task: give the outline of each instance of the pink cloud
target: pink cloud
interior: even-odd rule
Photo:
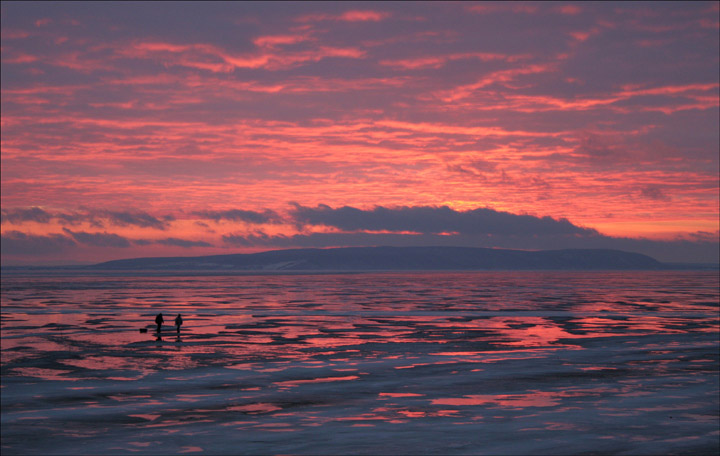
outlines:
[[[472,5],[467,7],[467,10],[473,12],[483,14],[489,13],[497,11],[497,5],[494,5],[485,4],[481,5]]]
[[[588,30],[570,32],[569,35],[575,39],[576,41],[581,42],[587,41],[590,37],[595,36],[600,34],[600,27],[594,27]]]
[[[536,14],[540,9],[535,5],[524,3],[525,4],[519,3],[515,4],[512,2],[493,2],[477,5],[472,5],[467,7],[467,10],[473,12],[483,14],[488,14],[502,12],[509,12],[523,14]]]
[[[720,22],[716,19],[700,19],[698,22],[699,26],[703,28],[717,29],[720,28]]]
[[[512,12],[517,13],[534,14],[538,12],[538,8],[536,5],[524,4],[518,4],[512,6]]]
[[[29,32],[19,29],[3,28],[1,32],[0,32],[3,40],[10,39],[20,39],[29,37],[31,35]]]
[[[582,10],[579,6],[571,4],[567,4],[567,5],[558,6],[556,10],[561,14],[568,15],[575,15],[579,14],[583,11]]]
[[[381,21],[389,17],[391,13],[385,12],[381,12],[369,10],[352,10],[346,12],[339,16],[340,20],[352,22],[365,21],[375,21],[373,22]]]
[[[379,62],[381,65],[398,67],[406,69],[439,68],[443,66],[449,61],[469,59],[477,59],[484,62],[498,60],[512,62],[531,57],[528,55],[510,55],[495,53],[486,53],[477,52],[473,53],[455,53],[446,55],[418,57],[416,58],[389,60],[382,60]]]
[[[22,64],[31,63],[37,61],[38,57],[32,55],[26,54],[18,54],[16,55],[7,57],[3,56],[2,61],[7,64]]]
[[[392,15],[388,12],[377,11],[369,10],[350,10],[338,15],[322,13],[304,15],[296,18],[296,21],[301,22],[337,21],[352,22],[376,22],[384,20]]]
[[[551,64],[534,64],[506,70],[502,70],[491,73],[485,76],[473,83],[455,87],[455,88],[445,91],[439,91],[436,95],[444,101],[449,102],[460,100],[469,96],[478,89],[498,83],[505,84],[509,83],[519,76],[555,71],[555,66]]]
[[[493,136],[544,137],[554,137],[568,134],[568,132],[537,132],[518,130],[507,130],[503,128],[493,126],[489,127],[469,127],[436,123],[430,123],[424,122],[416,123],[386,120],[376,122],[375,124],[401,130],[407,130],[425,133],[432,133],[455,134],[484,137]]]
[[[662,47],[667,45],[673,42],[673,39],[642,39],[637,41],[636,39],[635,44],[641,47]]]
[[[236,68],[262,68],[270,70],[275,70],[292,67],[333,57],[342,58],[364,58],[366,52],[356,48],[345,48],[329,46],[317,46],[313,48],[303,50],[283,51],[267,44],[272,43],[277,43],[299,42],[299,38],[275,37],[260,40],[261,44],[265,46],[255,53],[235,54],[226,51],[216,46],[204,44],[179,45],[165,42],[141,42],[119,51],[130,57],[148,59],[161,58],[165,66],[183,66],[205,70],[215,73],[226,73],[231,72]]]
[[[449,91],[436,93],[443,101],[447,102],[446,110],[466,110],[495,111],[510,110],[529,113],[548,111],[584,111],[604,107],[611,110],[623,113],[642,111],[655,111],[669,114],[680,111],[695,109],[711,109],[717,107],[720,103],[714,92],[720,85],[716,83],[683,85],[646,88],[636,85],[626,85],[619,91],[603,97],[595,97],[591,96],[567,98],[551,95],[527,95],[520,93],[504,92],[494,89],[479,90],[499,80],[491,75],[473,84],[458,87]],[[618,101],[631,100],[635,97],[648,95],[671,97],[665,104],[626,106],[615,105]],[[464,99],[474,94],[481,98],[477,102],[459,103]],[[680,97],[686,98],[690,100],[681,104],[672,100]]]
[[[706,84],[694,84],[648,88],[643,88],[631,85],[624,86],[622,91],[616,95],[628,99],[638,96],[651,95],[671,97],[682,97],[693,101],[681,103],[669,103],[665,105],[651,106],[641,106],[632,108],[632,109],[644,111],[656,111],[671,114],[679,111],[712,109],[720,106],[720,101],[715,93],[720,85],[717,83],[710,83]],[[616,108],[624,112],[631,112],[630,108]]]
[[[633,85],[629,85],[623,86],[623,91],[619,93],[619,95],[626,96],[651,95],[670,95],[683,93],[693,91],[708,91],[719,88],[720,84],[716,83],[709,83],[705,84],[694,84],[658,87],[645,89],[641,86]]]
[[[404,35],[398,35],[380,38],[378,39],[370,39],[361,41],[360,44],[366,47],[378,47],[401,43],[409,43],[407,44],[428,42],[437,44],[442,43],[454,43],[460,40],[459,34],[455,31],[444,30],[442,31],[425,31]]]
[[[306,41],[310,38],[305,35],[268,35],[264,36],[261,36],[254,39],[253,42],[256,46],[261,47],[274,47],[280,45],[284,45],[295,44],[301,42]]]

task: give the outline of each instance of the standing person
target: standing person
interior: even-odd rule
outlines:
[[[161,327],[164,320],[161,312],[156,316],[155,321],[157,325],[157,332],[158,334],[161,333]]]
[[[177,332],[179,335],[181,325],[183,324],[183,320],[180,314],[179,313],[175,319],[175,323]]]

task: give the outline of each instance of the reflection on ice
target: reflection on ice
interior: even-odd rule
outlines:
[[[321,383],[341,381],[346,381],[355,380],[359,378],[358,376],[345,376],[343,377],[329,377],[308,379],[287,381],[279,382],[274,382],[274,386],[275,385],[281,388],[295,387],[299,385],[313,383]]]
[[[415,397],[424,396],[423,394],[411,393],[380,393],[379,396],[384,397],[382,396],[389,397]]]
[[[14,369],[17,375],[42,378],[42,379],[49,380],[71,381],[80,379],[62,376],[73,371],[68,370],[48,369],[43,368],[27,367],[23,367]]]
[[[707,453],[717,449],[718,363],[717,276],[703,273],[503,273],[485,273],[312,275],[196,277],[3,277],[2,310],[2,451],[9,454],[96,453],[235,453],[238,448],[249,453],[488,453]],[[161,311],[168,316],[182,313],[184,322],[180,336],[166,323],[160,342],[156,340],[154,318]]]

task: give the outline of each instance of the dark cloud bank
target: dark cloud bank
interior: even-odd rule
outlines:
[[[191,214],[214,222],[238,222],[254,224],[281,223],[294,224],[300,233],[292,236],[268,235],[259,228],[254,234],[229,234],[222,237],[223,247],[233,254],[233,248],[248,247],[271,249],[305,247],[370,246],[439,246],[490,247],[527,250],[576,249],[614,249],[645,254],[664,262],[718,263],[720,247],[717,233],[700,233],[692,240],[660,241],[606,236],[591,228],[578,226],[565,219],[514,214],[486,208],[458,211],[448,207],[406,206],[391,208],[381,207],[365,210],[347,206],[338,208],[322,205],[311,207],[293,204],[286,217],[269,210],[261,212],[237,209],[197,212]],[[63,233],[40,236],[10,230],[2,236],[2,254],[38,256],[49,253],[69,252],[81,246],[122,249],[153,244],[178,247],[186,249],[214,247],[211,243],[201,240],[182,239],[170,237],[158,240],[130,239],[108,232],[85,232],[64,228]],[[115,225],[165,228],[170,217],[160,218],[141,212],[97,211],[86,210],[78,213],[50,213],[38,208],[2,212],[4,221],[30,220],[46,224],[51,218],[76,221],[70,215],[84,216],[84,221],[111,222]],[[318,227],[330,228],[332,232],[316,232]]]
[[[405,206],[394,208],[377,207],[371,210],[362,210],[347,206],[335,209],[323,204],[315,208],[301,206],[296,204],[291,212],[292,218],[299,224],[331,226],[346,231],[364,230],[373,231],[392,231],[399,232],[406,231],[427,234],[454,233],[460,234],[485,235],[543,236],[548,235],[570,235],[589,236],[598,234],[596,230],[576,226],[565,219],[554,219],[550,217],[537,217],[529,215],[520,215],[483,208],[465,211],[456,211],[446,206],[438,207],[419,206],[413,207]]]
[[[342,232],[297,234],[293,236],[270,236],[264,233],[249,235],[227,235],[222,238],[226,244],[247,247],[273,247],[280,248],[385,245],[404,246],[459,246],[538,250],[576,248],[599,248],[624,250],[646,254],[664,262],[719,262],[717,235],[706,233],[706,240],[655,241],[644,239],[621,238],[602,235],[595,229],[577,226],[566,220],[515,214],[484,208],[458,212],[448,207],[409,206],[393,208],[377,207],[368,211],[351,207],[332,208],[325,205],[310,207],[294,204],[289,216],[300,228],[321,225],[337,229]]]

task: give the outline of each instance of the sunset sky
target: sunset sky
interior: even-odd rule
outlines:
[[[3,2],[2,7],[2,265],[80,264],[135,257],[247,253],[281,248],[371,245],[449,245],[527,249],[612,248],[648,254],[661,261],[718,262],[719,220],[719,2],[537,2],[523,3],[421,2],[155,2]]]

